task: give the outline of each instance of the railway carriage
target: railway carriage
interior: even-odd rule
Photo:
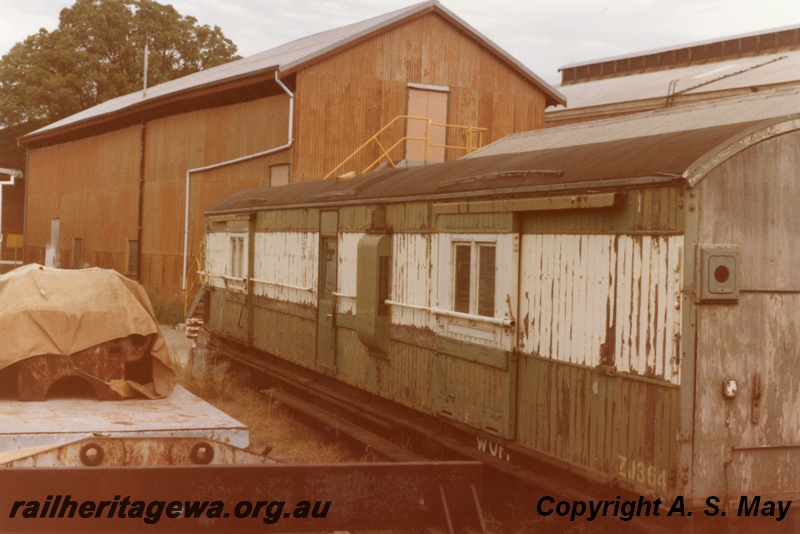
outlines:
[[[687,507],[705,507],[708,495],[737,505],[741,494],[773,499],[796,499],[800,469],[800,374],[797,370],[800,299],[796,237],[800,224],[800,119],[791,116],[773,120],[733,119],[702,127],[695,126],[683,116],[684,124],[643,128],[641,134],[618,134],[619,122],[586,126],[579,136],[554,130],[533,133],[517,148],[442,164],[381,171],[350,178],[242,191],[207,209],[205,277],[207,328],[219,344],[277,359],[472,433],[475,444],[507,462],[534,461],[619,490],[667,498],[684,497]],[[663,115],[655,115],[646,124],[668,124]]]

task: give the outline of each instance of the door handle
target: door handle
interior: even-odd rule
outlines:
[[[756,373],[753,378],[753,385],[751,395],[751,420],[752,424],[758,424],[760,420],[760,402],[762,395],[762,379],[760,373]]]

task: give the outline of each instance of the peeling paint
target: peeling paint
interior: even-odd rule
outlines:
[[[614,365],[616,371],[666,380],[674,384],[680,383],[677,371],[672,364],[675,348],[670,341],[680,326],[680,313],[671,306],[673,296],[680,286],[681,236],[547,235],[523,235],[520,281],[520,292],[531,296],[521,302],[522,314],[532,319],[525,321],[526,332],[521,349],[525,352],[585,366]]]

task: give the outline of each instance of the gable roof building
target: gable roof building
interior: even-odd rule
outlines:
[[[301,70],[403,24],[407,24],[417,18],[434,13],[470,37],[496,58],[546,94],[547,105],[565,105],[564,96],[533,72],[437,1],[431,0],[366,20],[299,39],[263,52],[152,87],[145,91],[128,94],[105,102],[55,122],[25,136],[23,142],[26,146],[48,145],[51,139],[69,138],[86,128],[102,128],[103,123],[118,121],[122,123],[157,113],[161,107],[163,113],[174,114],[176,103],[200,99],[206,95],[225,89],[228,95],[216,95],[215,100],[217,104],[260,94],[279,93],[275,88],[255,88],[261,81],[258,76],[266,76],[270,82],[275,74],[284,81]]]
[[[543,128],[545,107],[566,104],[564,96],[437,1],[428,1],[351,25],[306,37],[255,55],[103,103],[32,132],[20,140],[28,150],[28,206],[25,259],[69,267],[92,265],[114,268],[142,281],[151,292],[174,296],[185,283],[192,259],[199,251],[203,233],[202,210],[239,189],[317,180],[382,165],[416,164],[453,159],[510,133]]]
[[[551,126],[612,117],[667,107],[671,107],[800,85],[800,25],[781,28],[625,55],[571,64],[561,68],[562,83],[559,89],[569,100],[569,107],[560,106],[547,113],[546,124]]]

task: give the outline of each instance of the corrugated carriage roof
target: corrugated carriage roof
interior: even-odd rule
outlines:
[[[440,164],[373,172],[347,180],[328,180],[277,187],[252,189],[232,195],[208,208],[207,215],[298,207],[327,206],[367,203],[376,203],[528,194],[536,192],[607,188],[628,184],[682,180],[692,185],[691,169],[706,161],[722,147],[731,147],[754,139],[752,132],[761,130],[775,132],[774,124],[788,124],[787,128],[798,128],[796,116],[764,122],[760,120],[659,133],[638,137],[572,144],[537,150],[467,158]],[[557,128],[550,135],[558,135]]]

